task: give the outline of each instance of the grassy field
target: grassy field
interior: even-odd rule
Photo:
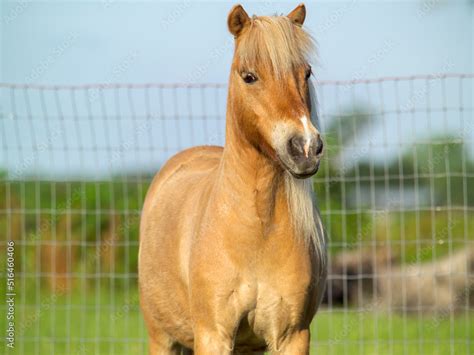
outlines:
[[[34,293],[17,295],[16,324],[17,331],[16,350],[9,353],[26,354],[143,354],[147,352],[146,331],[138,306],[138,298],[136,292],[113,292],[97,289],[66,295],[57,296],[43,292],[38,299]],[[470,347],[469,341],[474,339],[474,313],[457,315],[451,320],[449,315],[416,317],[363,311],[336,309],[322,309],[312,326],[312,353],[337,354],[465,354],[473,353],[474,344]],[[2,330],[6,327],[5,317],[1,317],[0,324]]]
[[[143,354],[147,352],[146,331],[139,310],[135,281],[129,277],[136,274],[139,212],[148,184],[110,182],[14,182],[0,184],[0,209],[12,211],[0,215],[0,233],[6,230],[17,242],[16,271],[21,276],[17,281],[16,320],[17,333],[15,354]],[[467,354],[474,352],[469,342],[474,338],[474,311],[469,314],[419,317],[339,309],[321,311],[313,325],[312,353],[337,354]],[[330,249],[332,253],[360,246],[364,247],[373,244],[390,247],[403,263],[408,264],[433,261],[455,249],[464,247],[474,237],[474,212],[470,210],[449,209],[402,211],[374,214],[369,211],[345,209],[336,199],[330,205],[326,202],[321,204],[324,222],[331,239]],[[74,291],[69,294],[53,294],[54,285],[72,283]],[[2,315],[0,322],[2,332],[6,327],[6,319]],[[4,290],[5,283],[1,276],[0,291]],[[0,306],[0,313],[4,315],[5,303]]]

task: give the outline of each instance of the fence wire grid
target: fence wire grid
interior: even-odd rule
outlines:
[[[7,265],[2,266],[0,288],[7,298],[14,297],[14,352],[20,354],[138,354],[147,352],[147,335],[139,308],[137,282],[138,225],[143,200],[153,175],[171,155],[188,147],[205,144],[224,145],[226,84],[124,84],[44,86],[0,83],[0,250],[3,256],[13,249],[14,267],[14,287],[7,286]],[[472,74],[441,74],[345,81],[315,81],[318,98],[319,124],[327,150],[319,172],[313,179],[318,202],[329,239],[329,276],[325,297],[312,325],[311,351],[332,354],[469,354],[474,333],[474,131]],[[0,324],[8,336],[8,318],[11,305],[2,301]]]

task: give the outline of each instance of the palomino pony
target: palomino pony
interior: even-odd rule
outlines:
[[[318,212],[313,205],[311,176],[317,172],[323,148],[319,132],[311,122],[312,107],[308,80],[311,74],[308,58],[312,50],[312,39],[302,28],[306,12],[304,5],[300,5],[287,16],[265,17],[249,17],[239,4],[233,8],[228,17],[228,28],[235,38],[235,51],[230,75],[226,121],[226,142],[224,147],[208,146],[191,148],[172,157],[155,177],[149,189],[144,206],[140,228],[139,277],[141,306],[148,329],[151,354],[176,354],[193,351],[197,354],[222,354],[262,352],[267,350],[281,354],[308,354],[310,341],[310,323],[319,306],[326,280],[326,256],[324,235]]]

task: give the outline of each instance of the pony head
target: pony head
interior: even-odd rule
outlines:
[[[317,110],[311,104],[310,84],[309,80],[312,73],[309,58],[314,49],[313,39],[302,27],[306,14],[305,6],[301,4],[286,16],[263,16],[250,18],[241,5],[235,6],[228,15],[228,28],[235,38],[235,50],[231,69],[229,89],[229,103],[238,130],[251,144],[275,161],[296,178],[308,178],[317,172],[323,149],[323,144],[318,131],[311,120],[313,110]]]

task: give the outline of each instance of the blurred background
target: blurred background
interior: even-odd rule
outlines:
[[[136,354],[147,352],[146,333],[138,305],[137,276],[138,227],[140,211],[149,182],[164,161],[179,150],[199,144],[224,144],[226,85],[234,44],[226,26],[227,14],[234,3],[189,1],[166,2],[105,0],[101,1],[2,1],[0,7],[0,250],[5,256],[7,240],[15,240],[15,295],[16,354]],[[308,1],[305,27],[318,42],[318,54],[312,62],[320,123],[327,149],[321,171],[312,179],[330,242],[330,274],[323,307],[313,323],[312,351],[334,354],[354,353],[367,354],[472,353],[474,333],[474,226],[473,1],[414,0],[410,1]],[[256,1],[242,3],[249,14],[266,15],[289,13],[298,3]],[[1,304],[0,327],[7,329],[6,304]],[[6,294],[6,269],[2,267],[0,290]]]

